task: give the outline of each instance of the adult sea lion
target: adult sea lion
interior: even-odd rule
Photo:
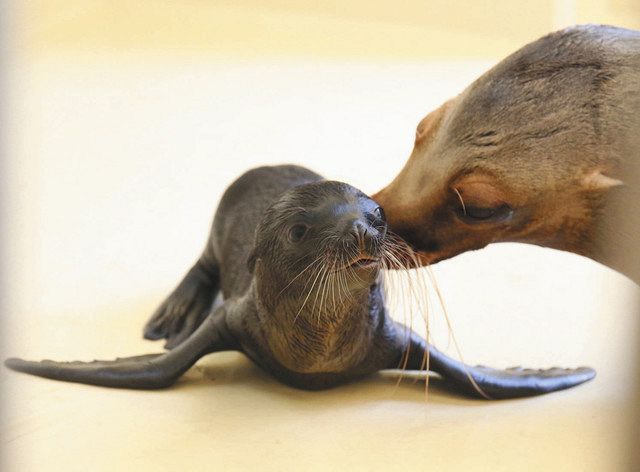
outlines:
[[[165,353],[122,358],[112,361],[70,362],[7,360],[6,365],[15,370],[53,379],[122,388],[155,389],[169,386],[202,356],[215,351],[239,350],[285,384],[304,389],[325,389],[383,369],[422,369],[428,355],[430,369],[440,374],[458,390],[470,395],[503,398],[529,396],[572,387],[593,378],[595,373],[591,368],[538,370],[518,369],[497,370],[481,366],[469,367],[444,355],[407,327],[391,320],[384,305],[380,270],[385,259],[394,257],[383,211],[376,202],[348,184],[325,180],[309,170],[294,166],[258,167],[246,173],[228,188],[221,200],[205,250],[199,260],[148,323],[145,333],[151,339],[167,338],[172,349]],[[224,304],[211,308],[217,291],[222,290]]]
[[[640,32],[615,27],[590,25],[574,27],[550,34],[518,50],[480,77],[459,95],[426,116],[418,125],[413,152],[402,170],[390,184],[372,197],[386,209],[390,228],[414,246],[422,264],[430,264],[496,242],[506,241],[530,243],[584,255],[615,269],[640,284],[640,252],[623,249],[633,247],[640,235]]]

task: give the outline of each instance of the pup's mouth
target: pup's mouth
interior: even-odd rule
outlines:
[[[380,259],[367,255],[361,254],[355,258],[343,268],[345,269],[371,269],[375,267],[378,267],[380,263]]]

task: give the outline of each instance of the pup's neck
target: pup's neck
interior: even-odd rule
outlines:
[[[334,288],[335,297],[329,292],[312,293],[309,297],[290,293],[274,303],[266,305],[264,294],[260,294],[260,287],[256,287],[256,298],[261,304],[258,308],[265,339],[272,353],[281,364],[290,370],[301,373],[340,372],[353,367],[362,361],[369,351],[377,323],[372,315],[372,306],[377,298],[375,288],[368,288],[339,294]]]

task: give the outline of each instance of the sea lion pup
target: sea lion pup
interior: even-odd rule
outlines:
[[[407,369],[421,369],[428,352],[430,369],[440,374],[458,390],[473,396],[483,395],[489,398],[508,398],[534,395],[571,387],[592,379],[596,372],[589,368],[536,370],[524,369],[498,370],[485,367],[469,367],[446,356],[428,345],[425,340],[388,316],[383,300],[380,267],[388,249],[389,239],[384,213],[377,203],[347,184],[325,180],[309,170],[294,166],[259,167],[246,173],[228,188],[218,208],[209,240],[199,261],[150,321],[146,329],[147,337],[169,339],[174,349],[166,353],[123,358],[114,361],[74,362],[7,360],[6,365],[15,370],[54,379],[121,388],[155,389],[169,386],[202,356],[214,351],[240,350],[264,369],[288,385],[311,390],[328,388],[383,369],[394,369],[404,364]],[[219,288],[224,298],[223,305],[210,308]]]
[[[522,48],[502,61],[475,81],[459,95],[425,117],[417,127],[414,149],[404,168],[389,185],[372,197],[386,209],[391,230],[405,239],[419,252],[421,264],[430,264],[498,241],[523,242],[577,253],[591,258],[621,272],[640,284],[640,254],[618,250],[621,246],[630,247],[640,233],[640,62],[640,32],[612,27],[591,25],[574,27],[550,34]]]

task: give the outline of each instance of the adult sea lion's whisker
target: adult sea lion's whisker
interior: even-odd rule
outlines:
[[[476,391],[482,396],[487,399],[491,398],[479,386],[471,374],[465,362],[460,348],[452,328],[451,321],[444,303],[443,297],[437,284],[431,267],[427,265],[426,269],[433,287],[435,291],[443,311],[444,316],[457,354],[460,361],[463,364],[466,375]]]
[[[407,307],[407,294],[404,290],[405,285],[409,291],[409,300],[416,304],[416,308],[422,315],[425,322],[426,337],[429,338],[429,327],[428,316],[425,318],[425,309],[429,306],[427,285],[421,271],[413,269],[408,261],[414,260],[413,268],[417,266],[413,250],[401,240],[392,237],[385,241],[383,260],[386,266],[391,265],[395,270],[391,272],[390,280],[395,281],[397,277],[404,276],[407,280],[408,284],[400,284],[401,290],[401,299],[404,300],[403,311],[404,324],[406,327]],[[428,398],[428,388],[430,377],[428,373],[429,369],[429,349],[423,353],[420,369],[425,371],[425,398]],[[410,344],[401,359],[400,366],[404,372],[410,355]],[[410,325],[404,335],[408,338],[413,318],[413,310],[409,309],[409,315]],[[402,371],[395,386],[400,383],[403,377]]]

